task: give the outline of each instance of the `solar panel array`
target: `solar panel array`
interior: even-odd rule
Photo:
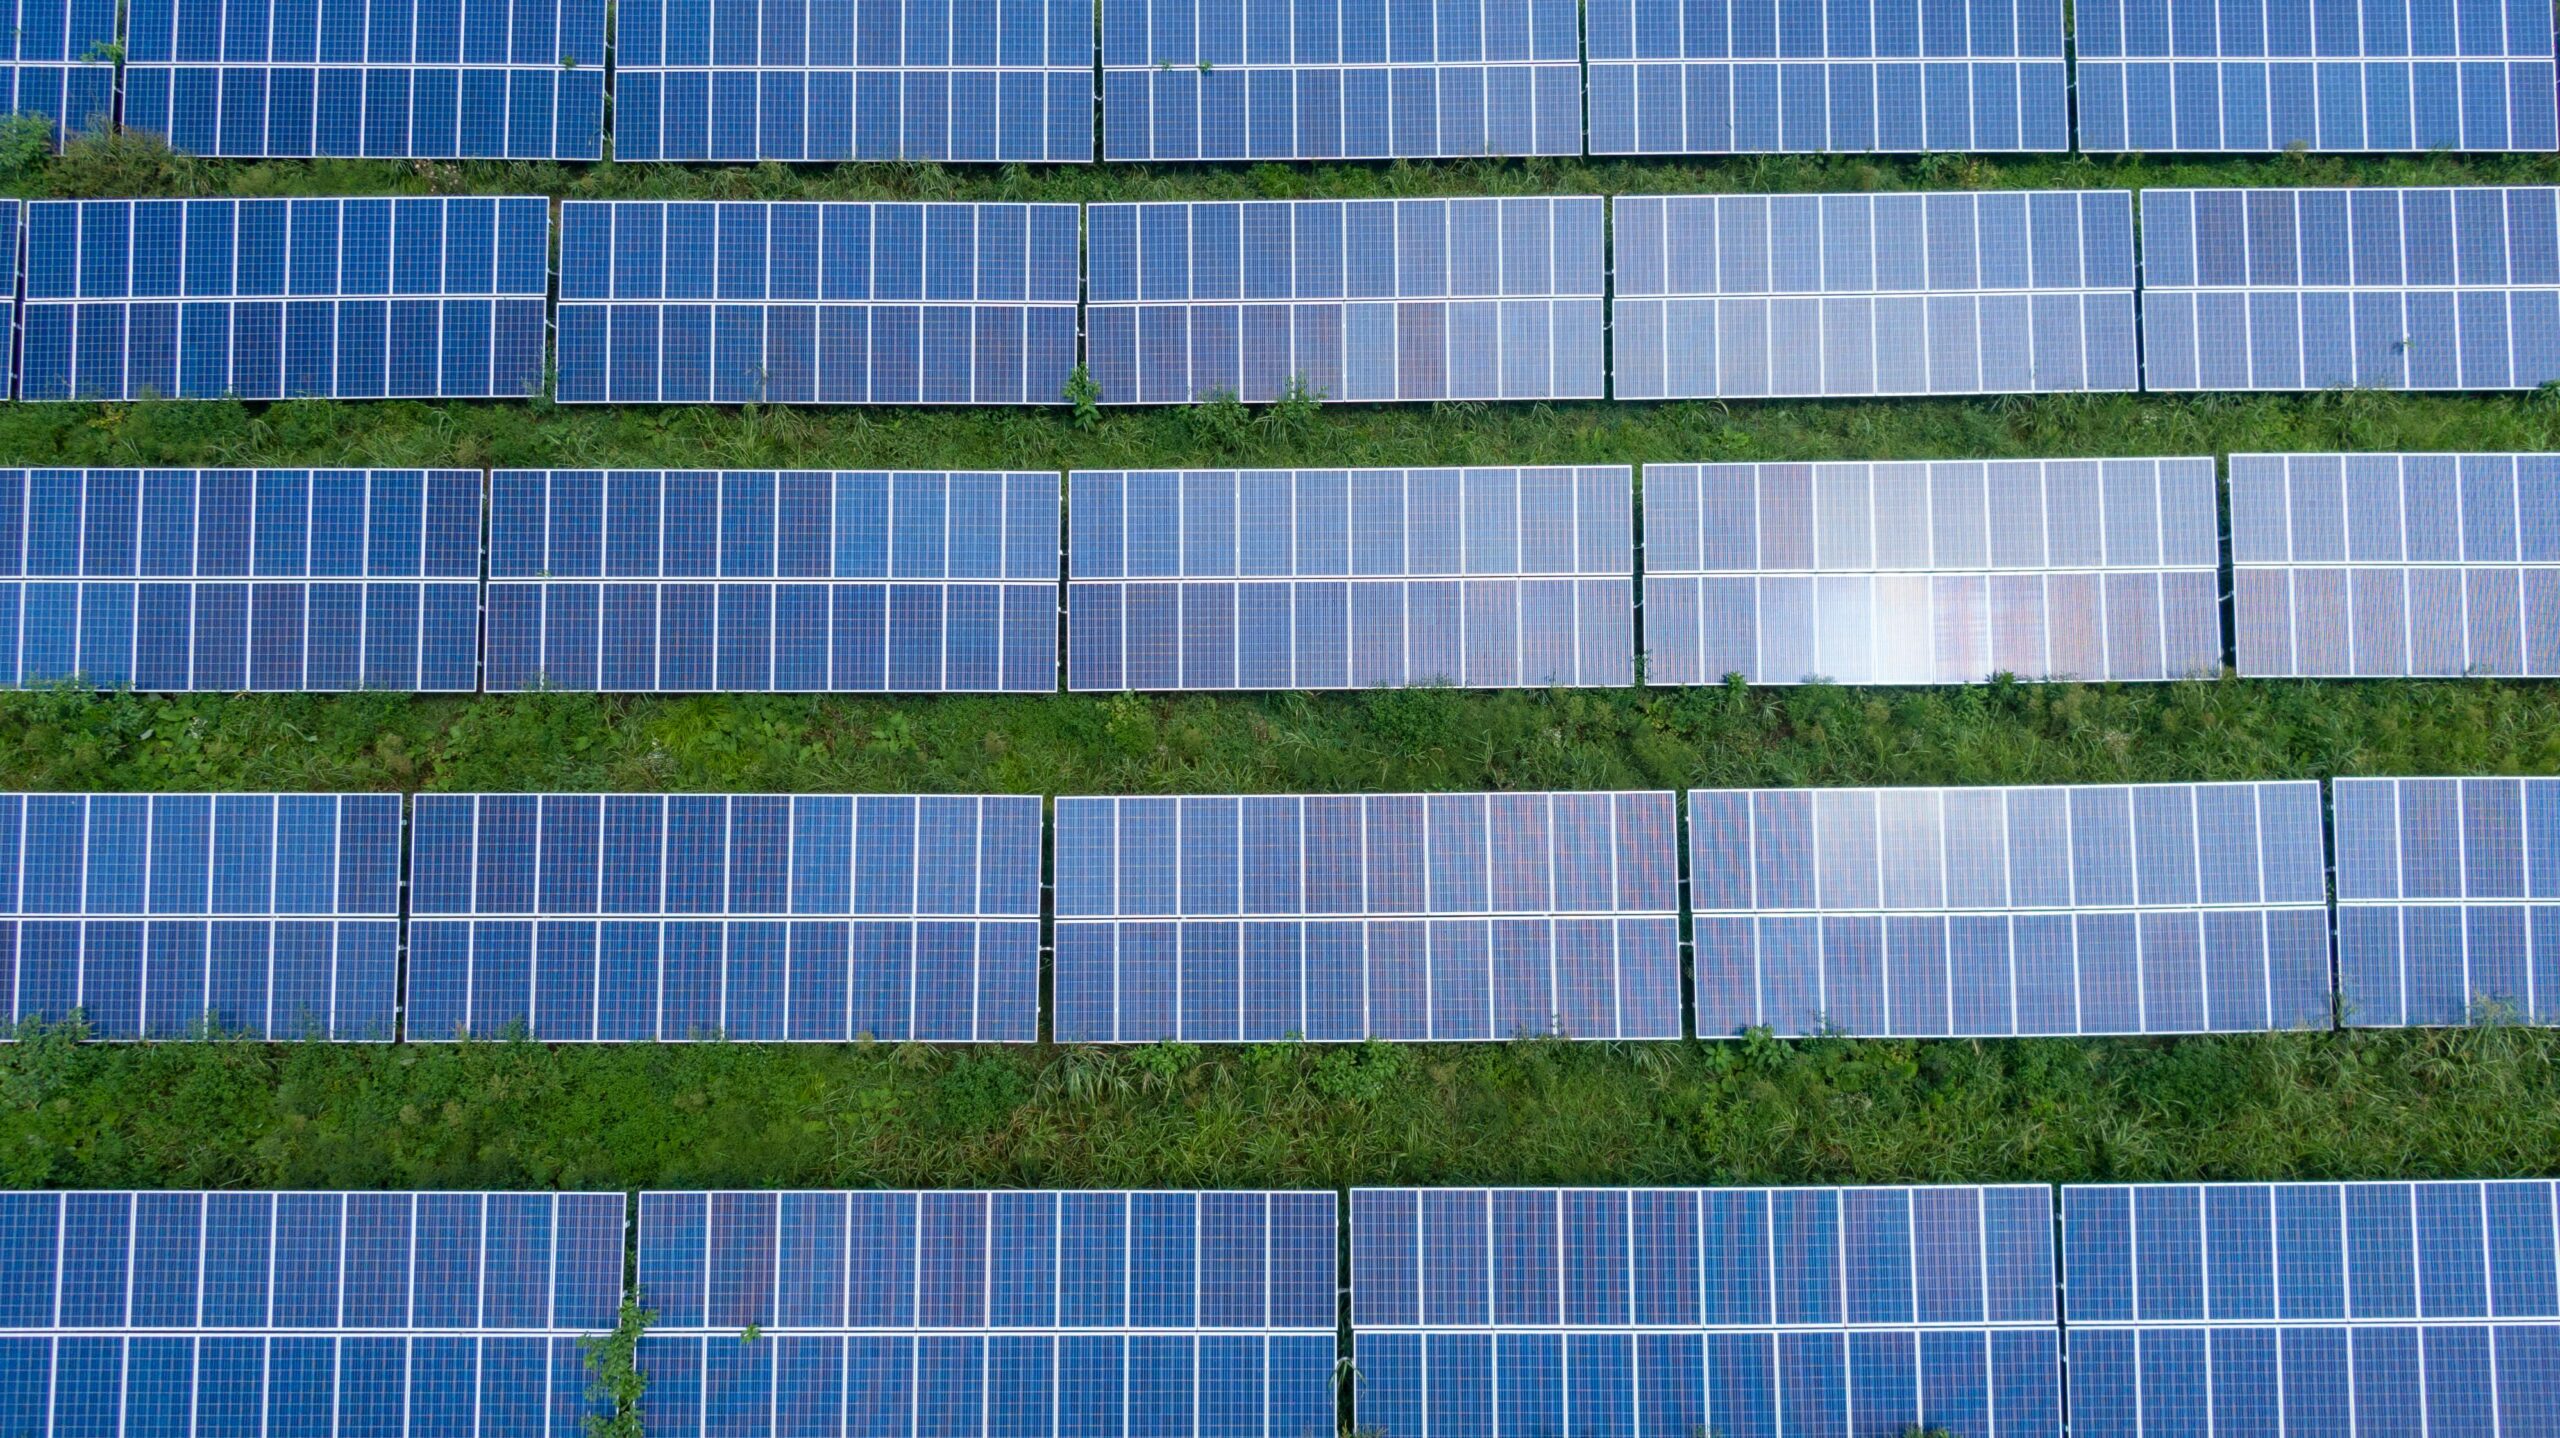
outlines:
[[[2126,391],[2137,389],[2131,194],[2123,191],[1624,197],[1615,202],[1613,395],[1620,399]]]
[[[2233,455],[2230,474],[2237,671],[2245,676],[2560,675],[2560,459],[2534,454],[2333,454],[2329,455]]]
[[[2560,1359],[2560,1272],[2555,1272],[2553,1184],[2518,1182],[2216,1184],[2063,1188],[2063,1241],[2072,1432],[2100,1438],[2171,1432],[2305,1435],[2349,1432],[2417,1435],[2543,1431],[2555,1418],[2551,1379]]]
[[[1670,793],[1480,794],[1057,799],[1054,1025],[1057,1042],[1259,1042],[1284,1039],[1497,1040],[1551,1034],[1580,1038],[1676,1037],[1681,1031],[1676,824]]]
[[[559,396],[566,403],[1060,404],[1077,359],[1078,213],[1075,205],[580,201],[562,204]]]
[[[753,0],[718,7],[661,0],[627,0],[616,16],[615,156],[617,160],[1090,162],[1093,157],[1093,0]]]
[[[60,1023],[78,1014],[95,1038],[170,1039],[216,1034],[282,1040],[388,1041],[392,1038],[399,955],[401,797],[395,794],[0,794],[0,1019]]]
[[[14,1434],[160,1433],[441,1434],[511,1438],[574,1438],[597,1412],[579,1338],[612,1330],[623,1287],[624,1198],[620,1193],[23,1192],[0,1194],[0,1428]]]
[[[2339,988],[2343,1023],[2353,1026],[2459,1025],[2492,1019],[2541,1024],[2560,1022],[2560,837],[2560,780],[2492,778],[2339,779],[2333,781]]]
[[[1718,1037],[1762,1025],[1778,1033],[1916,1036],[2177,1033],[2327,1027],[2332,1013],[2320,786],[2306,782],[1946,789],[1698,790],[1690,794],[1691,892],[1698,1033]]]
[[[1590,147],[1592,154],[1805,152],[2062,151],[2070,148],[2068,89],[2060,0],[1931,0],[1891,6],[1782,7],[1729,0],[1593,0],[1589,5]]]
[[[494,475],[488,625],[491,691],[548,688],[648,691],[1053,692],[1057,670],[1059,487],[1055,473],[562,471],[501,471]]]
[[[2030,679],[2156,680],[2218,673],[2221,657],[2218,495],[2212,458],[1807,464],[1647,465],[1645,612],[1648,682],[1707,685],[1737,672],[1750,683],[1977,683],[2003,673]]]
[[[659,1316],[637,1351],[648,1384],[641,1413],[651,1435],[758,1433],[1224,1434],[1237,1438],[1317,1438],[1334,1430],[1337,1234],[1333,1193],[1039,1192],[649,1193],[640,1197],[640,1299]]]
[[[2013,1186],[1814,1189],[1355,1190],[1352,1196],[1352,1324],[1359,1371],[1357,1426],[1392,1438],[1597,1433],[2053,1434],[2062,1428],[2050,1189]]]
[[[117,71],[114,51],[118,38],[118,10],[115,0],[48,0],[48,4],[20,0],[7,11],[11,22],[0,38],[0,115],[41,115],[50,122],[57,151],[69,136],[103,132],[115,122]]]
[[[1068,603],[1069,687],[1076,690],[1326,689],[1439,684],[1474,687],[1627,685],[1632,679],[1632,474],[1626,466],[1540,469],[1075,472]]]
[[[1026,1042],[1036,1038],[1041,910],[1041,801],[1033,796],[419,795],[411,854],[408,1034],[414,1040],[501,1036],[514,1027],[541,1041],[676,1041],[715,1036],[738,1040]]]
[[[1104,158],[1114,161],[1356,159],[1582,154],[1583,116],[1580,17],[1575,0],[1500,0],[1461,6],[1426,0],[1385,0],[1345,6],[1337,0],[1238,0],[1229,4],[1199,4],[1194,0],[1103,0],[1103,93]]]
[[[1090,205],[1087,363],[1103,404],[1186,403],[1226,394],[1261,404],[1298,390],[1338,402],[1600,398],[1603,381],[1604,202],[1592,196],[1512,199],[1202,202]]]
[[[156,691],[473,690],[478,687],[480,478],[476,471],[0,470],[0,681],[29,686],[69,681]]]
[[[2263,151],[2552,150],[2555,146],[2552,10],[2531,0],[2463,4],[2458,0],[2377,0],[2309,6],[2219,6],[2208,0],[2095,0],[2074,10],[2080,147],[2085,151]]]
[[[134,0],[126,32],[124,127],[158,135],[176,150],[202,155],[595,160],[603,153],[606,53],[604,0],[314,0],[288,7]]]
[[[2474,187],[2455,189],[2144,191],[2144,385],[2153,391],[2360,388],[2451,390],[2531,389],[2560,376],[2560,227],[2553,188]]]

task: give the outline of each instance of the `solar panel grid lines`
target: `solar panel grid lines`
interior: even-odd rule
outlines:
[[[1104,156],[1112,161],[1362,159],[1582,154],[1584,134],[1580,18],[1575,0],[1500,0],[1458,5],[1412,0],[1343,8],[1326,0],[1103,0],[1103,100]]]
[[[1736,672],[1755,685],[1827,679],[1852,684],[1981,683],[2003,672],[2028,679],[2162,680],[2220,673],[2220,525],[2215,460],[2208,458],[1646,466],[1646,682],[1707,685]]]
[[[2560,189],[2486,187],[2144,191],[2143,197],[2143,340],[2145,388],[2156,391],[2364,388],[2439,390],[2531,389],[2560,376]]]
[[[58,152],[70,136],[102,132],[116,120],[117,67],[111,51],[118,38],[118,10],[113,0],[80,0],[76,3],[33,4],[20,0],[8,10],[9,25],[0,37],[0,115],[41,114],[51,123],[53,148]],[[15,202],[0,208],[17,210]]]
[[[1620,196],[1614,202],[1613,395],[1625,399],[1935,395],[2136,390],[2141,386],[2135,324],[2132,195],[2128,190],[1799,195]]]
[[[1269,403],[1296,392],[1348,402],[1603,398],[1604,215],[1596,196],[1439,200],[1160,202],[1088,206],[1087,362],[1104,404],[1179,404],[1230,394],[1248,403]]]
[[[2526,778],[2341,778],[2332,781],[2341,1020],[2350,1027],[2444,1026],[2496,1021],[2548,1024],[2560,1021],[2560,972],[2555,972],[2554,934],[2560,934],[2560,781]]]

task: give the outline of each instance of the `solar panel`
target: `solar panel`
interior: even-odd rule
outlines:
[[[2028,679],[2155,680],[2219,674],[2222,652],[2216,463],[2209,459],[1963,461],[1890,463],[1647,465],[1645,476],[1647,682],[1711,685],[1734,673],[1753,683],[1941,684],[1982,682],[2004,673]]]
[[[639,1278],[642,1300],[659,1315],[637,1355],[648,1384],[641,1410],[649,1434],[1216,1434],[1234,1438],[1327,1438],[1334,1432],[1337,1234],[1333,1193],[1169,1192],[648,1192],[640,1197]]]
[[[2535,0],[2428,0],[2222,8],[2205,0],[2095,0],[2074,8],[2080,147],[2085,151],[2268,151],[2549,150],[2555,147],[2552,11]]]
[[[1027,1042],[1036,1038],[1041,900],[1041,802],[1036,796],[864,796],[420,794],[412,845],[407,1037],[416,1040],[499,1036],[516,1027],[540,1041],[843,1040]]]
[[[2550,1430],[2560,1358],[2552,1183],[2511,1182],[2209,1184],[2063,1188],[2063,1231],[2071,1432],[2096,1438],[2168,1433],[2297,1435],[2526,1433]]]
[[[1201,6],[1191,0],[1105,0],[1102,13],[1104,156],[1111,161],[1357,159],[1582,154],[1581,26],[1575,0],[1500,0],[1460,6],[1425,0],[1387,0],[1345,7],[1332,0],[1248,0]]]
[[[0,1429],[13,1434],[443,1434],[511,1438],[575,1438],[602,1408],[591,1399],[579,1338],[612,1330],[623,1289],[624,1198],[620,1193],[22,1192],[0,1194]]]
[[[1699,1033],[1720,1037],[1763,1026],[1777,1033],[1920,1036],[2152,1034],[2327,1027],[2331,1013],[2325,850],[2318,784],[2309,782],[1948,789],[1698,790],[1690,794],[1691,898]]]
[[[0,1013],[10,1023],[83,1017],[92,1037],[176,1039],[207,1034],[280,1039],[391,1040],[398,960],[401,800],[396,794],[0,794]]]
[[[158,135],[177,150],[200,155],[594,160],[603,155],[605,58],[605,0],[315,0],[276,9],[167,0],[132,0],[126,44],[124,126]]]
[[[480,474],[476,471],[0,470],[0,681],[28,686],[69,681],[155,691],[474,690],[479,670]]]
[[[543,383],[549,274],[547,201],[540,198],[245,199],[31,201],[19,395],[21,399],[498,397],[534,394]]]
[[[1354,1190],[1351,1291],[1359,1430],[1391,1438],[1524,1437],[1541,1434],[1945,1434],[1952,1438],[2023,1438],[2062,1431],[2050,1190],[2042,1186],[1811,1189],[1540,1189]]]
[[[1054,1029],[1057,1042],[1487,1040],[1549,1034],[1580,1038],[1679,1038],[1681,1029],[1674,796],[1661,792],[1057,799]]]
[[[2062,5],[2056,0],[1923,0],[1919,5],[1787,8],[1719,0],[1590,0],[1589,25],[1591,151],[1595,154],[1685,153],[2062,151],[2070,148]]]
[[[1628,685],[1632,677],[1630,470],[1626,466],[1577,468],[1075,472],[1069,593],[1069,688],[1079,690],[1325,689],[1441,684],[1475,687]]]
[[[102,133],[115,121],[117,10],[115,0],[39,3],[20,0],[9,9],[10,28],[0,36],[0,114],[41,115],[51,122],[56,150],[71,135]],[[10,212],[12,231],[17,204],[0,206]]]
[[[636,691],[1054,692],[1057,672],[1059,483],[1056,473],[561,471],[502,471],[493,476],[488,687],[492,692],[533,688]]]
[[[2536,454],[2232,455],[2230,483],[2238,672],[2252,676],[2560,676],[2560,459]]]
[[[2551,1024],[2560,1020],[2560,882],[2560,780],[2490,778],[2334,779],[2333,784],[2339,984],[2343,1022],[2354,1027],[2444,1026],[2493,1021]]]
[[[2143,375],[2150,390],[2531,389],[2560,376],[2560,229],[2553,188],[2146,190],[2143,201]]]
[[[2137,387],[2131,194],[2122,190],[2050,192],[1622,197],[1615,202],[1614,395],[1620,399],[2128,391]]]
[[[558,396],[565,402],[665,403],[1060,404],[1077,361],[1078,213],[1075,205],[615,201],[563,203]]]
[[[1088,363],[1104,404],[1186,403],[1228,393],[1254,404],[1278,400],[1296,390],[1339,402],[1602,397],[1603,213],[1597,197],[1497,199],[1098,204],[1089,207]]]

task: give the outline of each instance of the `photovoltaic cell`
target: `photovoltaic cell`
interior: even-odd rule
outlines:
[[[1072,690],[1325,689],[1441,684],[1468,687],[1628,685],[1632,677],[1631,473],[1625,466],[1544,469],[1075,472],[1069,599],[1069,679]]]
[[[1726,0],[1590,0],[1589,25],[1591,151],[1595,154],[1681,153],[2063,151],[2070,147],[2062,4],[2057,0],[1922,0],[1917,4],[1785,8]]]
[[[1344,6],[1333,0],[1103,0],[1104,153],[1108,160],[1360,159],[1581,154],[1583,134],[1580,22],[1576,0],[1497,0],[1459,5],[1439,0],[1387,0]]]
[[[1058,1042],[1489,1040],[1548,1034],[1580,1038],[1677,1038],[1681,1032],[1674,799],[1666,792],[1058,799],[1053,1025]]]
[[[2063,1188],[2063,1239],[2072,1433],[2104,1438],[2173,1432],[2215,1435],[2445,1434],[2546,1432],[2555,1420],[2554,1379],[2560,1377],[2560,1272],[2555,1272],[2553,1184],[2534,1181],[2070,1186]]]
[[[2317,5],[2219,6],[2208,0],[2095,0],[2074,7],[2080,148],[2086,151],[2268,151],[2549,150],[2555,146],[2552,11],[2536,1],[2344,0]]]
[[[1690,795],[1691,895],[1698,1032],[1723,1037],[1760,1025],[1786,1036],[1822,1032],[1883,1036],[2088,1035],[2326,1028],[2332,1015],[2320,787],[2309,782],[1948,789],[1697,790]]]
[[[2032,1438],[2063,1430],[2050,1189],[2019,1186],[1810,1189],[1354,1190],[1351,1297],[1359,1429],[1389,1438],[1529,1438],[1550,1434],[1840,1434],[1871,1438],[1922,1431],[1971,1438]]]
[[[1093,0],[751,0],[715,6],[658,0],[625,0],[616,17],[615,159],[636,161],[681,160],[1089,162],[1093,159]]]
[[[1276,400],[1296,390],[1339,402],[1594,398],[1603,395],[1603,213],[1597,197],[1497,199],[1105,204],[1089,206],[1088,363],[1104,404],[1187,403],[1228,393],[1253,404]]]
[[[594,160],[603,154],[605,61],[605,0],[310,0],[291,6],[134,0],[128,22],[123,123],[127,129],[157,134],[177,150],[200,155]]]
[[[1614,391],[1619,399],[2127,391],[2137,388],[2131,194],[2122,190],[2050,192],[1622,197],[1615,202]]]
[[[548,202],[540,198],[447,198],[243,200],[61,200],[30,203],[19,395],[22,399],[500,397],[534,394],[543,383],[548,285]]]
[[[58,151],[67,137],[104,131],[115,119],[117,8],[114,0],[46,0],[42,3],[19,0],[9,9],[10,27],[0,37],[0,114],[42,115],[52,124],[54,146]],[[14,261],[14,213],[19,207],[13,203],[0,207],[11,213],[10,249]]]
[[[2492,778],[2334,779],[2333,783],[2339,982],[2343,1021],[2350,1026],[2382,1027],[2459,1025],[2488,1020],[2542,1024],[2560,1023],[2560,780]]]
[[[544,688],[662,691],[1054,692],[1057,671],[1059,483],[1056,473],[503,471],[494,475],[488,631],[490,691]]]
[[[1062,404],[1077,357],[1078,209],[1073,205],[614,201],[563,203],[558,396],[566,403]]]
[[[541,1041],[741,1040],[1027,1042],[1036,1038],[1041,898],[1041,801],[1033,796],[419,795],[411,853],[407,1033],[413,1041],[499,1036],[515,1027]]]
[[[599,1414],[579,1340],[611,1331],[623,1292],[624,1197],[619,1193],[23,1192],[0,1194],[0,1429],[13,1434],[244,1433],[574,1438]]]
[[[2531,389],[2560,376],[2560,231],[2553,188],[2470,187],[2454,189],[2146,190],[2143,196],[2144,378],[2150,390]]]
[[[2026,679],[2155,680],[2218,674],[2222,659],[2216,462],[2212,458],[1800,464],[1647,465],[1645,475],[1647,682],[1711,685],[1734,673],[1753,683],[1943,684],[1983,682],[2003,673]]]
[[[0,680],[27,686],[76,680],[97,687],[168,691],[474,690],[478,679],[481,478],[477,471],[0,470]]]
[[[2245,676],[2560,676],[2560,458],[2534,454],[2232,455],[2230,481],[2238,672]]]
[[[1332,1192],[649,1192],[640,1196],[640,1300],[659,1315],[637,1351],[648,1384],[641,1411],[652,1436],[868,1433],[893,1438],[952,1433],[1024,1435],[1222,1435],[1226,1438],[1331,1438],[1335,1420],[1337,1226]]]
[[[177,1039],[207,1034],[281,1040],[389,1041],[393,1036],[400,904],[401,798],[397,795],[0,794],[0,1011],[8,1021],[85,1019],[89,1035],[111,1039]]]

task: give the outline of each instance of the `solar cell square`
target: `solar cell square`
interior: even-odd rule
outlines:
[[[2120,391],[2137,389],[2131,194],[2122,190],[2035,192],[1620,197],[1614,204],[1613,394],[1620,399],[1850,396]]]
[[[2339,985],[2343,1023],[2366,1027],[2443,1026],[2485,1022],[2560,1023],[2560,780],[2500,778],[2341,778],[2333,781]]]
[[[281,1040],[389,1041],[393,1036],[399,929],[401,801],[395,794],[0,794],[0,1020],[60,1023],[78,1015],[90,1037],[125,1040],[231,1036]]]
[[[1679,1038],[1681,1025],[1675,817],[1668,792],[1057,799],[1053,1025],[1058,1042],[1459,1041],[1549,1034],[1584,1039]]]
[[[41,115],[51,123],[53,144],[57,151],[70,136],[104,132],[115,120],[117,7],[113,0],[49,0],[49,4],[20,0],[9,10],[10,26],[0,38],[0,115]],[[7,247],[14,251],[14,232]],[[17,205],[1,207],[14,213]]]
[[[1697,790],[1689,796],[1694,969],[1699,1033],[1726,1037],[1762,1025],[1780,1034],[1928,1036],[2153,1034],[2328,1027],[2332,1010],[2320,787],[2307,782],[1951,789]]]
[[[406,1034],[415,1041],[523,1033],[543,1042],[730,1040],[1029,1042],[1037,1036],[1041,897],[1041,800],[1032,796],[428,795],[418,796],[411,854]]]
[[[1299,393],[1340,402],[1594,398],[1603,396],[1603,212],[1597,197],[1533,197],[1512,199],[1196,202],[1089,206],[1088,364],[1103,404],[1188,403],[1224,395],[1259,404]]]

